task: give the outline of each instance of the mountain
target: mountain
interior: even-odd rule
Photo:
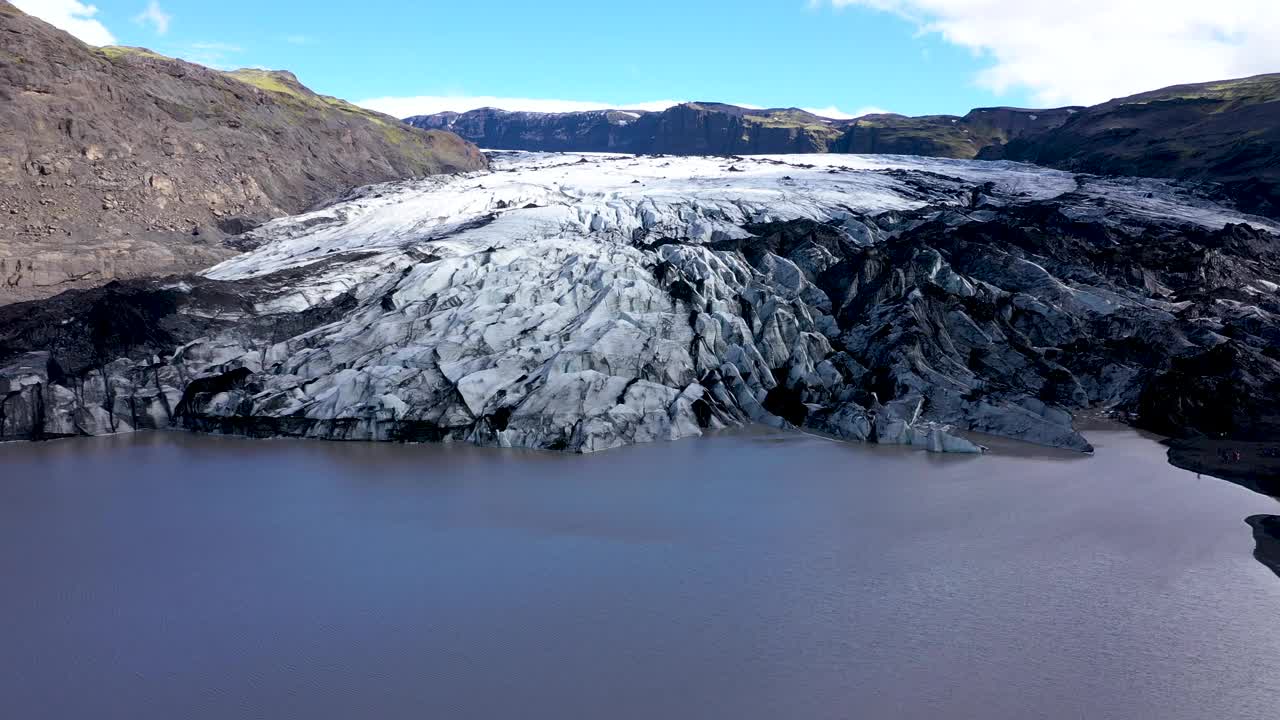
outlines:
[[[825,118],[797,109],[750,109],[718,103],[684,103],[659,112],[614,110],[556,113],[510,112],[492,107],[460,113],[451,112],[407,118],[405,122],[419,128],[449,130],[485,148],[510,150],[695,154],[743,154],[824,152],[841,134],[847,122]]]
[[[839,152],[907,154],[972,159],[986,146],[1050,129],[1064,122],[1077,109],[1031,110],[1012,108],[981,108],[962,116],[937,115],[913,118],[894,114],[867,115],[853,120],[825,118],[799,109],[751,109],[718,103],[679,104],[660,112],[609,110],[563,113],[510,112],[494,108],[409,117],[404,122],[420,128],[449,130],[485,148],[539,151],[658,153],[685,155],[771,154]]]
[[[416,127],[450,129],[484,147],[499,149],[689,154],[730,154],[815,152],[901,154],[955,158],[1012,159],[1083,173],[1168,178],[1215,183],[1224,199],[1251,213],[1280,218],[1280,73],[1233,80],[1175,86],[1091,106],[1048,109],[978,108],[962,116],[943,115],[914,117],[891,114],[868,115],[852,120],[825,119],[799,110],[754,110],[714,103],[683,104],[658,113],[610,110],[585,113],[542,114],[487,109],[407,118]]]
[[[1241,207],[1255,213],[1280,218],[1280,73],[1233,80],[1176,86],[1114,100],[1081,110],[1060,126],[1046,132],[1027,135],[984,150],[982,157],[1015,159],[1081,172],[1173,178],[1219,182]]]
[[[165,57],[141,48],[91,47],[0,0],[0,304],[42,297],[70,288],[96,285],[110,279],[201,269],[235,252],[222,243],[226,237],[268,219],[305,210],[367,183],[484,168],[485,160],[474,146],[449,133],[414,130],[393,119],[311,91],[288,72],[249,70],[226,73]]]
[[[1091,448],[1073,424],[1076,414],[1106,411],[1166,435],[1204,434],[1266,440],[1280,434],[1280,259],[1274,251],[1280,224],[1241,214],[1173,181],[1095,177],[1013,163],[860,155],[742,158],[508,153],[494,157],[494,172],[369,186],[322,210],[271,222],[252,232],[257,247],[191,277],[123,282],[0,309],[0,438],[54,437],[172,426],[234,434],[369,440],[442,440],[586,452],[752,423],[807,427],[839,438],[957,452],[977,452],[972,430],[1082,452]]]

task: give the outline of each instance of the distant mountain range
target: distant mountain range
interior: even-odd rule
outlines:
[[[565,113],[510,112],[494,108],[409,117],[406,122],[419,128],[449,130],[485,148],[548,151],[594,151],[679,154],[884,153],[956,158],[1015,159],[1078,172],[1159,177],[1220,183],[1226,195],[1244,210],[1274,217],[1280,216],[1280,73],[1235,80],[1176,86],[1114,100],[1096,106],[1047,109],[979,108],[961,116],[940,115],[916,117],[888,114],[869,115],[849,120],[826,118],[798,109],[752,109],[710,102],[686,103],[658,112],[617,110]]]
[[[754,109],[718,103],[700,102],[677,105],[662,111],[609,110],[563,113],[510,112],[492,107],[461,113],[450,112],[406,118],[408,124],[425,129],[449,130],[485,148],[542,151],[660,153],[690,155],[713,154],[767,154],[841,152],[908,154],[973,159],[988,145],[1004,143],[1028,133],[1047,131],[1067,121],[1075,107],[1044,111],[1012,108],[979,108],[963,116],[929,116],[913,118],[891,114],[868,115],[855,119],[832,119],[794,108]]]

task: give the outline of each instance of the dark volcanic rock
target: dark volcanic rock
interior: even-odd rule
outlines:
[[[224,234],[238,234],[260,220],[303,211],[363,184],[485,167],[484,157],[470,144],[449,133],[419,131],[388,117],[309,91],[289,73],[249,70],[224,73],[136,48],[92,48],[0,0],[0,304],[47,296],[67,289],[99,285],[112,279],[199,270],[234,252],[220,242]]]
[[[182,423],[194,400],[217,386],[217,380],[190,377],[172,359],[183,345],[210,334],[231,329],[240,337],[268,344],[334,321],[353,309],[354,300],[349,293],[299,312],[267,314],[255,312],[250,297],[289,292],[290,272],[244,281],[217,281],[195,276],[115,281],[96,288],[69,291],[45,300],[0,306],[0,440],[49,438],[137,429],[156,429]]]
[[[874,392],[880,404],[906,398],[933,419],[968,429],[1013,436],[1049,432],[1056,425],[1070,435],[1070,423],[1040,421],[1098,406],[1133,417],[1139,425],[1170,435],[1211,434],[1243,438],[1280,438],[1280,364],[1273,359],[1280,325],[1280,305],[1265,291],[1254,292],[1248,305],[1224,299],[1235,289],[1280,273],[1280,261],[1264,248],[1275,240],[1241,225],[1214,231],[1196,229],[1127,231],[1067,218],[1051,202],[1004,209],[989,220],[952,226],[942,218],[924,223],[872,247],[853,247],[837,229],[808,223],[753,228],[763,241],[731,241],[715,247],[740,247],[748,259],[778,255],[803,267],[816,254],[835,260],[812,272],[812,281],[825,292],[841,330],[844,350],[866,371],[860,389],[863,398]],[[1015,418],[988,408],[1025,407],[1027,424],[1043,426],[1035,432],[1010,431]],[[1066,434],[1057,440],[1041,437],[1047,444],[1071,446]]]

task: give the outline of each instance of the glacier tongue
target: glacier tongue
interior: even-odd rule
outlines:
[[[380,186],[320,213],[282,220],[260,231],[274,242],[208,270],[207,278],[228,280],[258,277],[339,253],[380,253],[359,263],[387,268],[377,280],[340,264],[303,281],[288,295],[261,304],[259,312],[295,311],[353,289],[366,307],[347,322],[284,342],[275,352],[287,360],[271,367],[254,402],[270,412],[313,419],[362,418],[361,432],[378,437],[377,427],[405,421],[443,428],[470,428],[466,439],[487,444],[598,450],[626,443],[698,435],[702,428],[749,422],[785,423],[762,407],[778,367],[801,380],[822,384],[815,369],[832,351],[801,297],[807,283],[797,268],[783,259],[766,279],[741,262],[696,245],[749,236],[743,226],[776,221],[850,219],[865,211],[912,210],[928,203],[959,202],[966,193],[960,182],[940,182],[924,191],[887,174],[842,168],[798,167],[792,159],[650,158],[518,154],[497,162],[494,173]],[[702,289],[697,302],[676,300],[653,270],[661,266]],[[778,286],[752,289],[763,301],[754,331],[740,315],[739,296],[760,281]],[[1074,182],[1052,173],[1044,184],[1064,189]],[[1020,187],[1031,185],[1018,173],[1000,179]],[[429,261],[409,264],[409,252],[429,253]],[[658,240],[690,243],[645,249]],[[691,321],[691,304],[703,309]]]
[[[36,350],[0,368],[13,400],[0,434],[94,434],[179,423],[191,428],[252,434],[387,440],[463,440],[486,445],[596,451],[634,442],[675,439],[743,423],[803,424],[842,438],[919,446],[933,451],[978,452],[953,426],[1080,450],[1090,447],[1072,427],[1071,410],[1098,405],[1131,408],[1139,401],[1142,361],[1126,357],[1080,369],[1060,356],[1090,325],[1115,316],[1135,334],[1173,323],[1174,308],[1162,287],[1145,294],[1070,272],[1066,278],[1007,246],[970,253],[896,240],[934,227],[941,235],[1051,204],[1061,223],[1090,223],[1113,238],[1187,225],[1218,233],[1227,222],[1275,233],[1269,222],[1236,214],[1168,183],[1089,178],[1018,164],[859,156],[704,158],[512,153],[499,155],[488,173],[370,186],[323,210],[274,221],[241,239],[250,250],[188,280],[155,290],[179,295],[177,314],[188,319],[169,355],[125,359],[60,382],[43,369],[58,353]]]

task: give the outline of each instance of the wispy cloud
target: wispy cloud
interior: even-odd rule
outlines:
[[[146,8],[134,18],[134,22],[144,25],[150,24],[158,35],[163,35],[167,34],[172,19],[172,15],[164,11],[160,6],[158,0],[151,0]]]
[[[313,39],[308,36],[300,34],[292,34],[284,37],[285,42],[294,45],[306,45],[311,43]]]
[[[98,11],[97,7],[72,0],[10,0],[20,10],[69,33],[84,42],[96,46],[111,45],[117,42],[115,36],[98,20],[94,18]]]
[[[989,64],[974,78],[977,84],[1000,94],[1015,88],[1030,91],[1036,102],[1047,105],[1096,103],[1121,96],[1174,84],[1214,80],[1275,71],[1280,64],[1280,2],[1273,0],[1062,0],[818,0],[836,7],[861,7],[896,15],[915,25],[920,35],[937,35],[949,43],[972,50]]]

